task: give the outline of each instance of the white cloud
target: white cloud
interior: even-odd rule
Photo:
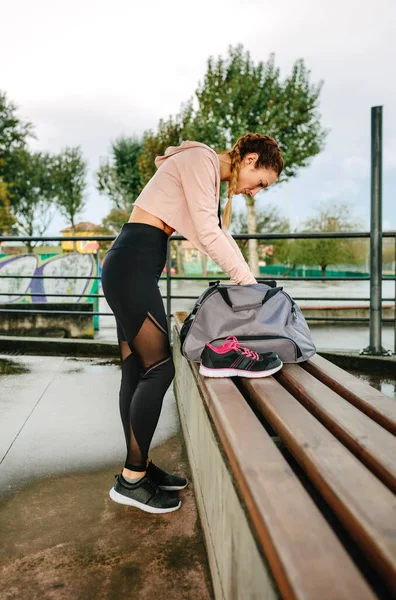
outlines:
[[[350,156],[344,159],[341,164],[342,167],[348,176],[356,178],[365,178],[370,177],[370,161],[368,157],[355,155],[354,156]]]
[[[344,199],[349,197],[358,195],[358,185],[354,180],[350,179],[344,179],[346,180],[328,181],[323,182],[323,189],[321,195],[322,199],[327,200],[331,200]]]
[[[356,179],[361,178],[370,178],[371,174],[371,156],[353,155],[344,159],[341,164],[346,174]],[[383,145],[383,170],[390,170],[396,168],[396,136],[387,141],[386,145]]]
[[[384,149],[383,156],[383,169],[396,169],[396,136],[389,141]]]

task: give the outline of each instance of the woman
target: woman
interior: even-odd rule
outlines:
[[[158,283],[166,261],[168,237],[176,230],[216,262],[230,277],[232,282],[240,285],[257,283],[236,242],[227,231],[231,220],[231,203],[234,194],[245,193],[254,196],[258,191],[271,185],[277,180],[283,168],[282,154],[275,140],[265,135],[246,133],[234,145],[230,151],[218,154],[206,144],[186,140],[179,146],[168,146],[164,156],[157,156],[154,163],[158,169],[134,203],[133,212],[106,254],[102,271],[102,288],[107,301],[115,316],[122,369],[119,406],[127,447],[127,454],[123,469],[110,492],[110,497],[117,502],[137,507],[147,512],[160,513],[170,512],[180,508],[181,502],[166,491],[183,489],[189,483],[186,478],[166,473],[148,459],[149,447],[160,416],[163,398],[175,374],[164,307]],[[224,212],[222,228],[219,205],[220,181],[228,181],[228,200]]]

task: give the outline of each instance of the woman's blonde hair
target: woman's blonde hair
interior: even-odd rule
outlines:
[[[281,151],[278,144],[275,139],[267,135],[247,132],[236,141],[231,150],[227,150],[219,154],[229,154],[231,158],[231,175],[228,184],[228,189],[227,193],[228,199],[223,213],[222,222],[223,227],[228,230],[231,221],[232,213],[232,199],[236,191],[241,162],[244,157],[247,153],[254,152],[258,154],[258,159],[256,164],[256,168],[272,168],[279,176],[283,169],[284,163]]]

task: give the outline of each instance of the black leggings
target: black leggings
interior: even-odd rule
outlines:
[[[105,255],[102,270],[102,287],[104,295],[115,316],[122,371],[119,395],[119,406],[127,447],[127,454],[124,467],[134,471],[145,471],[149,447],[160,416],[164,396],[174,377],[175,371],[170,345],[165,310],[158,283],[161,274],[166,262],[168,236],[166,232],[152,225],[143,223],[124,223],[119,234]]]

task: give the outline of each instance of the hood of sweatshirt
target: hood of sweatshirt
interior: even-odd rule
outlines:
[[[164,155],[155,157],[155,167],[159,168],[166,160],[168,158],[173,155],[191,148],[199,147],[203,147],[209,150],[214,154],[217,160],[217,153],[211,148],[207,145],[203,143],[195,141],[186,140],[182,142],[181,146],[169,146],[166,150]]]

